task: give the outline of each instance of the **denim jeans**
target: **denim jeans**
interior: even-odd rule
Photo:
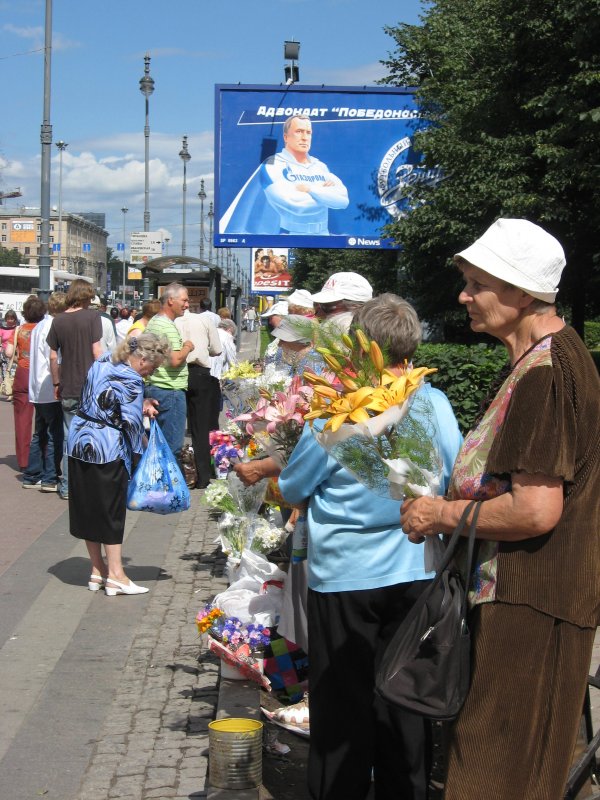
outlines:
[[[68,436],[70,425],[79,408],[79,398],[68,398],[61,401],[63,416],[63,425],[64,441],[62,465],[62,475],[59,487],[59,493],[63,496],[68,496],[68,457],[67,452]]]
[[[157,421],[173,454],[178,457],[183,445],[186,427],[186,396],[184,390],[166,389],[150,385],[146,387],[144,393],[146,398],[153,398],[159,401]]]
[[[60,402],[35,404],[35,425],[34,432],[30,447],[28,464],[23,476],[23,483],[34,484],[39,481],[43,484],[53,485],[57,483],[60,473],[60,464],[63,452],[63,414]]]

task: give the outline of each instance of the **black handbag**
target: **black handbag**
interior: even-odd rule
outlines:
[[[470,681],[470,635],[467,623],[467,597],[474,549],[476,525],[481,503],[474,501],[467,506],[445,550],[442,561],[433,580],[421,594],[400,625],[385,651],[376,679],[376,692],[389,703],[432,720],[451,720],[457,715],[467,697]],[[466,580],[463,579],[452,560],[469,515],[474,510],[469,532]]]

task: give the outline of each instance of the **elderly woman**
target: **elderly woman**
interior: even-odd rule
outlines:
[[[565,259],[560,243],[540,227],[524,220],[499,219],[472,245],[454,257],[466,283],[458,299],[467,309],[473,330],[495,336],[507,347],[511,369],[478,425],[467,436],[452,475],[449,499],[410,499],[402,506],[401,525],[412,541],[420,541],[422,536],[451,532],[471,498],[483,500],[477,525],[478,557],[472,585],[473,676],[471,690],[452,733],[445,800],[473,800],[490,787],[495,800],[557,800],[563,797],[582,707],[600,603],[600,457],[600,381],[592,359],[576,333],[558,316],[554,302]]]
[[[104,587],[107,596],[142,594],[149,590],[132,582],[124,572],[121,555],[125,521],[127,489],[135,458],[142,454],[144,441],[143,415],[154,417],[156,400],[143,398],[144,380],[170,355],[167,338],[144,332],[121,342],[112,354],[105,354],[91,366],[82,391],[80,406],[71,426],[68,439],[70,532],[75,537],[85,540],[92,566],[88,587],[93,592]],[[106,564],[102,556],[102,545],[106,554]]]
[[[379,497],[358,482],[319,445],[308,425],[278,481],[285,500],[297,504],[308,500],[308,602],[310,746],[308,773],[309,791],[313,800],[364,800],[370,792],[372,771],[378,800],[424,800],[427,796],[426,722],[421,718],[388,705],[375,695],[375,677],[382,654],[398,626],[427,583],[423,549],[416,552],[398,527],[399,501]],[[412,357],[422,335],[415,309],[396,295],[386,294],[363,304],[353,321],[388,354],[390,368],[396,370]],[[462,439],[448,400],[440,391],[425,385],[420,391],[429,398],[437,416],[441,433],[439,444],[447,481]]]

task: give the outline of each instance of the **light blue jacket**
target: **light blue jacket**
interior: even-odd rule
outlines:
[[[279,477],[279,488],[288,503],[299,503],[309,498],[307,521],[309,529],[308,558],[308,582],[311,589],[321,592],[334,592],[378,588],[433,577],[424,570],[424,546],[412,544],[400,529],[400,502],[380,497],[359,483],[319,445],[307,423],[288,464]],[[440,446],[444,467],[444,492],[461,444],[462,438],[450,404],[441,391],[426,385],[419,391],[427,393],[436,413],[441,437]]]

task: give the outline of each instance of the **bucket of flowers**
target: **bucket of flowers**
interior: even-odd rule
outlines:
[[[239,680],[248,679],[256,682],[265,688],[270,690],[270,681],[263,675],[263,660],[264,650],[270,643],[270,629],[260,624],[243,621],[236,617],[229,617],[218,607],[208,603],[196,616],[196,623],[199,633],[207,635],[208,648],[222,660],[221,676]]]

